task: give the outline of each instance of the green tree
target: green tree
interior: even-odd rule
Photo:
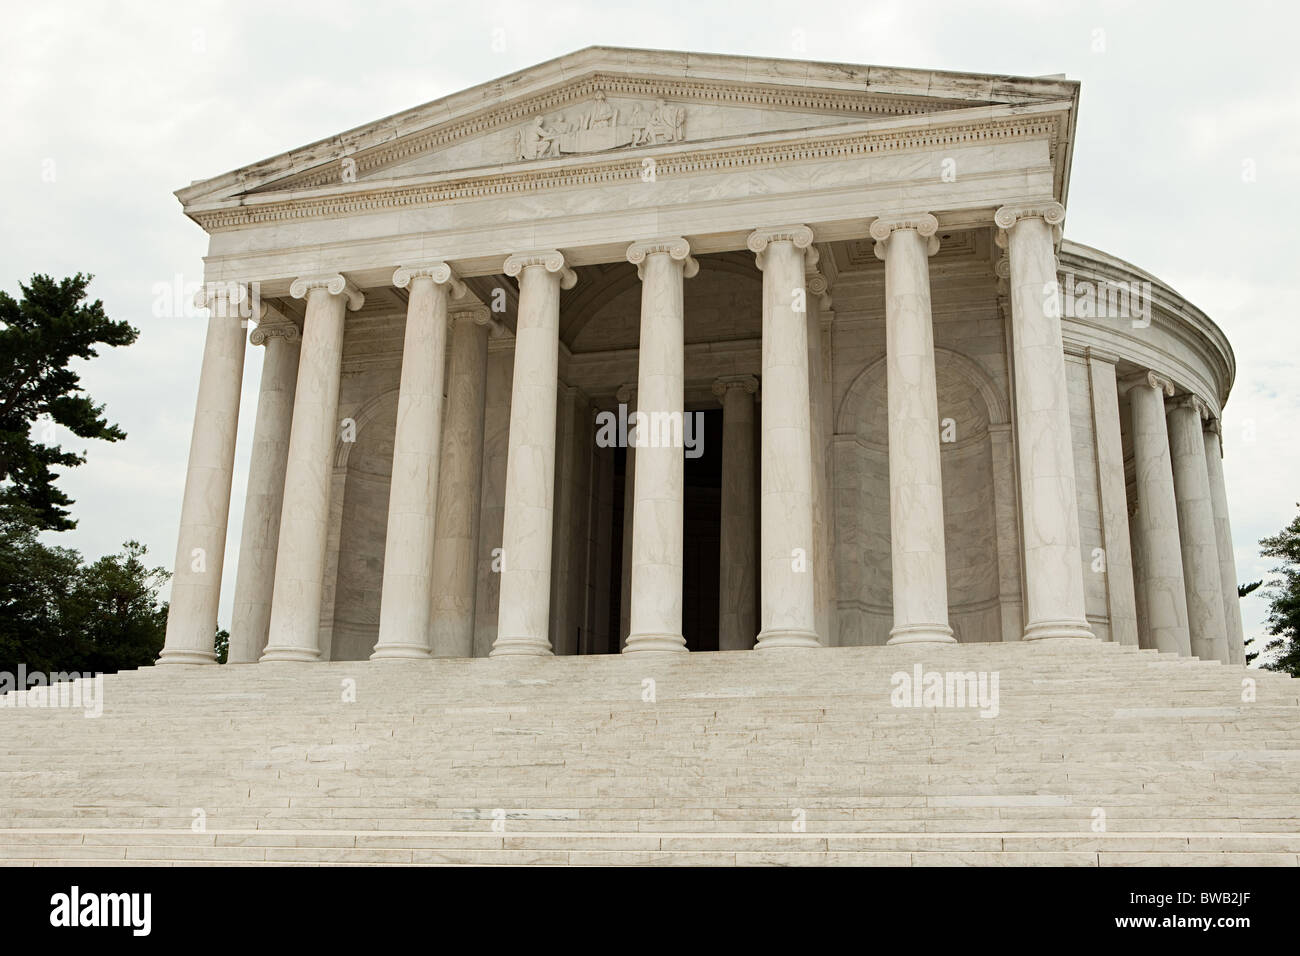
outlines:
[[[19,663],[25,663],[28,669],[48,672],[59,669],[65,658],[66,648],[60,638],[63,627],[63,601],[72,589],[80,571],[81,557],[75,550],[43,545],[38,539],[39,524],[31,508],[21,502],[0,500],[0,671],[15,672]]]
[[[52,440],[53,425],[62,426],[78,437],[117,441],[126,436],[85,393],[70,362],[97,357],[97,346],[127,346],[139,335],[128,323],[109,320],[100,301],[86,302],[89,274],[57,280],[36,274],[17,300],[0,290],[0,670],[16,672],[21,664],[30,672],[111,671],[153,663],[165,635],[166,606],[158,601],[158,592],[169,576],[164,569],[147,567],[143,545],[127,541],[122,552],[86,565],[78,551],[42,543],[40,533],[74,528],[68,508],[73,502],[55,485],[55,469],[79,466],[85,457],[65,450]]]
[[[104,409],[82,391],[79,374],[68,366],[72,359],[89,359],[98,355],[97,346],[121,347],[135,342],[139,332],[126,322],[109,320],[99,300],[86,304],[86,289],[93,276],[80,274],[57,281],[46,275],[34,275],[29,285],[20,285],[21,297],[16,300],[0,289],[0,485],[0,497],[27,505],[30,516],[43,529],[66,530],[75,526],[67,507],[73,503],[55,484],[54,467],[74,467],[84,462],[84,456],[65,450],[46,435],[33,439],[32,429],[42,418],[67,429],[78,437],[118,442],[126,434],[103,416]]]
[[[164,567],[147,567],[144,559],[148,550],[138,542],[127,541],[121,553],[107,556],[80,568],[72,588],[63,603],[62,624],[67,650],[75,662],[74,670],[108,673],[153,664],[163,646],[168,608],[158,601],[158,592],[171,575]]]
[[[0,671],[16,672],[21,663],[30,672],[82,671],[107,673],[153,664],[164,642],[167,607],[158,600],[158,592],[170,575],[164,568],[145,565],[146,548],[135,542],[126,542],[122,552],[85,565],[78,551],[44,544],[38,538],[39,527],[26,505],[0,502]]]
[[[1300,678],[1300,516],[1298,516],[1277,535],[1260,540],[1263,556],[1281,559],[1282,564],[1273,570],[1281,576],[1265,588],[1264,594],[1269,598],[1270,604],[1267,632],[1273,639],[1264,646],[1264,653],[1276,652],[1276,656],[1264,666],[1268,669],[1287,673]]]

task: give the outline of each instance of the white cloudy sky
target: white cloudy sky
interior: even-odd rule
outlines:
[[[1296,68],[1297,7],[1288,3],[853,2],[768,0],[629,3],[522,0],[503,3],[266,2],[246,3],[72,3],[48,0],[7,10],[0,42],[1,285],[11,292],[31,273],[91,272],[109,313],[141,328],[138,344],[100,357],[83,374],[88,390],[130,434],[125,442],[92,446],[87,463],[61,480],[75,499],[79,528],[56,538],[93,558],[139,538],[161,565],[172,562],[204,330],[202,319],[154,319],[155,285],[199,281],[206,237],[181,214],[174,189],[588,45],[605,44],[1028,75],[1063,73],[1083,82],[1066,233],[1158,274],[1207,312],[1227,332],[1237,352],[1238,378],[1226,411],[1225,462],[1241,580],[1266,573],[1255,542],[1291,521],[1300,497],[1300,338],[1297,251],[1286,224],[1295,221],[1300,160],[1300,72]],[[227,626],[261,350],[249,349],[221,623]],[[1261,634],[1265,603],[1256,597],[1243,603],[1247,637]]]

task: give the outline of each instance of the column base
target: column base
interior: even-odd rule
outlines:
[[[429,648],[423,644],[403,643],[387,643],[376,645],[369,659],[376,660],[398,659],[403,660],[425,660],[432,659],[432,654]]]
[[[799,629],[765,629],[759,633],[754,649],[759,650],[791,648],[818,648],[822,647],[817,635],[814,631]]]
[[[895,645],[925,643],[952,644],[957,643],[950,626],[943,624],[920,624],[916,625],[895,626],[891,630],[887,645]]]
[[[1095,640],[1096,637],[1086,621],[1062,620],[1064,621],[1047,621],[1030,623],[1026,627],[1022,640],[1027,641],[1054,638],[1062,638]]]
[[[539,657],[554,656],[552,646],[548,641],[539,642],[533,638],[498,638],[494,643],[488,657],[530,656]]]
[[[622,649],[622,653],[651,652],[688,652],[684,637],[679,634],[666,634],[630,634],[626,643]]]
[[[155,664],[181,664],[200,665],[217,664],[216,651],[171,650],[164,648]]]
[[[320,658],[320,651],[316,649],[311,649],[299,647],[282,647],[268,646],[259,659],[259,663],[274,662],[317,662]]]

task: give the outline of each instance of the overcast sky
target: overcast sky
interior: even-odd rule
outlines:
[[[1225,330],[1236,352],[1239,373],[1225,412],[1225,464],[1239,578],[1252,581],[1268,572],[1256,542],[1290,522],[1300,499],[1300,343],[1297,253],[1288,224],[1296,221],[1300,151],[1300,84],[1295,43],[1300,17],[1291,3],[1084,3],[768,2],[571,3],[543,0],[501,3],[265,2],[252,3],[31,3],[7,10],[0,38],[3,204],[0,216],[0,284],[12,294],[30,274],[89,272],[109,314],[142,330],[136,345],[103,353],[82,375],[88,391],[129,434],[123,443],[90,445],[88,463],[62,477],[80,526],[50,539],[98,558],[132,537],[145,543],[158,564],[172,565],[204,332],[204,318],[154,318],[158,285],[201,281],[206,236],[182,214],[174,189],[586,46],[603,44],[1019,75],[1064,74],[1083,83],[1065,235],[1151,270],[1195,303]],[[220,623],[228,627],[261,350],[248,349]],[[1266,603],[1257,597],[1242,602],[1247,638],[1262,635]]]

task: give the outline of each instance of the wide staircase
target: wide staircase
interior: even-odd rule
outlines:
[[[821,864],[952,865],[1297,864],[1300,856],[1300,683],[1279,675],[1100,643],[1041,642],[663,655],[146,668],[103,678],[102,717],[71,708],[0,708],[0,858],[9,865],[74,864]],[[994,706],[901,707],[893,676],[919,665],[927,672],[974,672],[998,680]]]

